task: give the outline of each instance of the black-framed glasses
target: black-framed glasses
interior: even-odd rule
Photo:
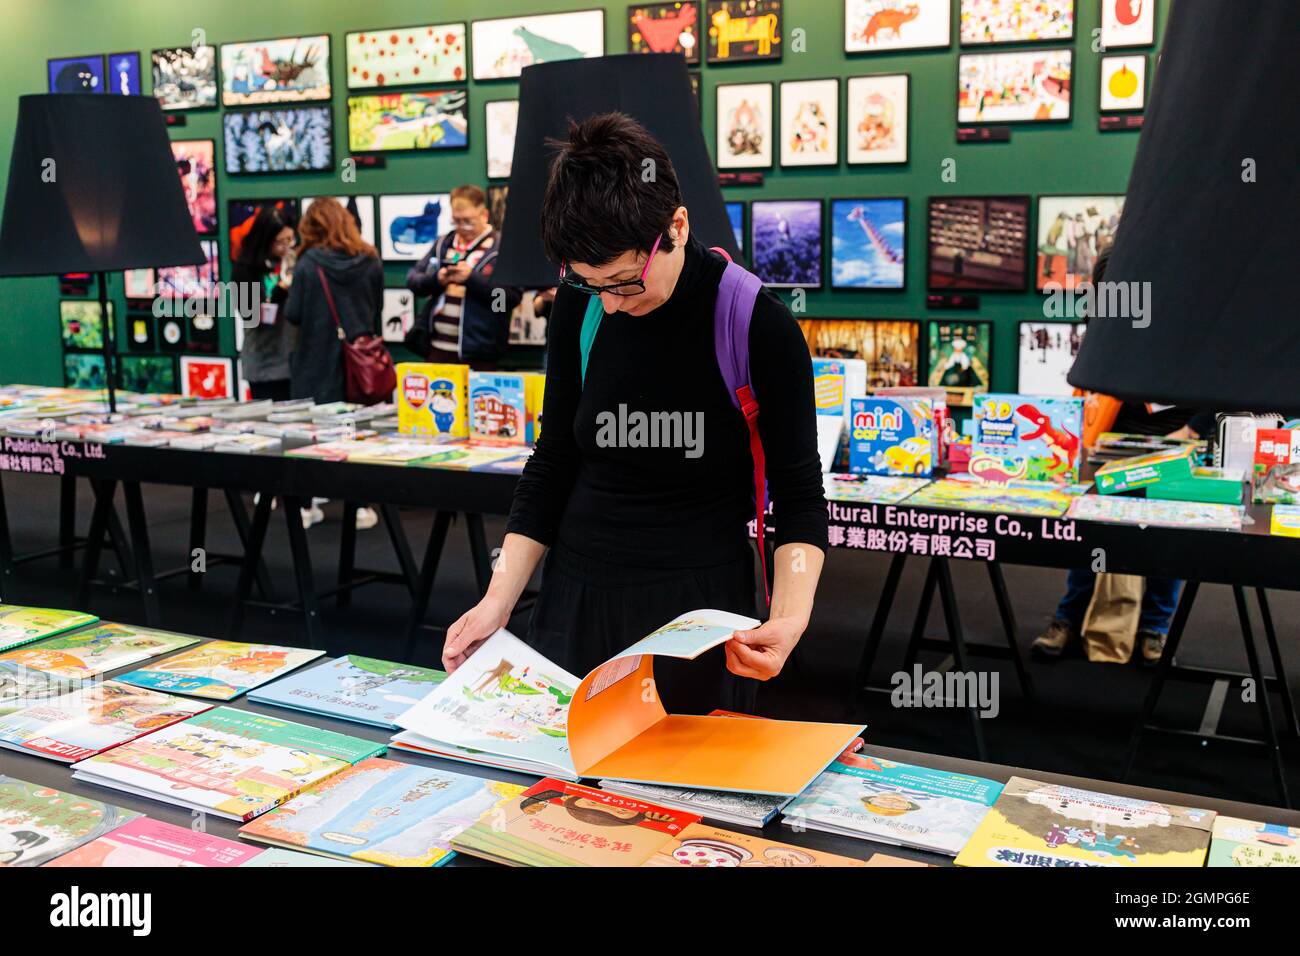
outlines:
[[[659,248],[662,238],[662,232],[655,241],[639,278],[634,280],[628,280],[604,286],[596,286],[586,282],[580,278],[569,275],[567,271],[567,261],[562,264],[559,278],[560,282],[588,295],[610,294],[618,296],[630,296],[642,294],[646,291],[645,279],[652,261]]]

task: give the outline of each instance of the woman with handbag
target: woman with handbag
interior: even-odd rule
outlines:
[[[372,403],[388,398],[396,384],[391,359],[376,332],[380,321],[384,281],[382,265],[376,249],[362,239],[352,216],[334,199],[322,198],[312,203],[299,224],[299,255],[294,278],[284,312],[285,321],[300,328],[296,347],[291,357],[291,398],[312,398],[319,404],[343,401],[360,401]],[[378,518],[370,508],[359,508],[356,525],[361,528],[373,527]],[[315,505],[304,516],[305,523],[315,523],[319,510]],[[357,381],[365,381],[359,394]]]

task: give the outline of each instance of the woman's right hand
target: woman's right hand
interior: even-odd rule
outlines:
[[[454,672],[485,641],[499,629],[505,627],[509,620],[510,609],[489,595],[455,621],[448,630],[442,655],[443,668],[449,673]]]

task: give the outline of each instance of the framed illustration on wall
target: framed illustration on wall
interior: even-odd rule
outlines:
[[[714,64],[780,59],[782,54],[782,26],[783,0],[707,0],[707,63]]]
[[[720,84],[715,88],[716,106],[716,161],[718,169],[765,169],[773,166],[773,89],[771,83],[749,83],[745,84]]]
[[[137,313],[128,313],[126,318],[127,340],[127,346],[130,351],[139,352],[152,352],[156,349],[154,316],[150,313]]]
[[[1086,329],[1085,323],[1057,322],[1019,322],[1018,374],[1017,392],[1023,395],[1068,396],[1073,395],[1073,387],[1068,384],[1066,377],[1079,351]]]
[[[201,235],[215,235],[218,227],[215,158],[215,141],[210,139],[172,140],[171,147],[195,231]]]
[[[511,174],[519,105],[518,99],[488,101],[485,105],[486,152],[487,176],[492,179],[509,178]]]
[[[950,0],[844,0],[844,52],[849,53],[868,53],[910,49],[927,49],[948,48],[951,44],[952,5]]]
[[[1098,255],[1114,241],[1126,198],[1122,195],[1038,196],[1037,223],[1036,289],[1044,290],[1050,283],[1059,288],[1072,289],[1089,281]]]
[[[628,9],[628,51],[632,53],[680,53],[691,66],[700,63],[700,3],[696,0],[676,0],[678,1],[630,5]]]
[[[1101,41],[1103,51],[1128,47],[1150,46],[1154,44],[1157,0],[1101,0]]]
[[[398,344],[403,343],[406,335],[414,325],[415,317],[415,294],[404,288],[384,288],[381,316],[381,330],[383,341]]]
[[[768,286],[774,288],[819,288],[822,284],[822,230],[823,203],[819,200],[753,200],[750,205],[750,256],[753,272]]]
[[[158,347],[161,351],[173,353],[183,352],[185,348],[185,333],[186,327],[183,316],[173,316],[163,315],[158,317],[157,324]]]
[[[780,83],[780,112],[781,166],[833,166],[839,163],[839,80],[831,79],[784,81]]]
[[[932,321],[927,324],[928,358],[928,386],[946,388],[949,406],[969,407],[973,404],[973,395],[988,392],[991,386],[991,356],[992,324],[988,322]]]
[[[201,357],[182,355],[180,361],[181,394],[187,397],[204,398],[233,398],[235,394],[235,386],[233,361],[227,357],[205,356]]]
[[[933,197],[928,200],[927,235],[928,288],[932,291],[964,290],[990,292],[1027,290],[1029,196]]]
[[[867,367],[867,385],[868,389],[902,386],[916,386],[920,382],[921,328],[919,322],[906,320],[802,319],[799,324],[812,354],[819,357],[863,360]]]
[[[220,74],[223,105],[228,107],[327,100],[331,98],[330,38],[327,34],[221,44],[220,50]]]
[[[961,0],[959,18],[959,41],[962,46],[1066,40],[1072,39],[1074,35],[1075,0],[965,0]]]
[[[60,300],[59,307],[61,339],[64,350],[99,350],[104,346],[102,315],[99,302],[91,300]],[[113,301],[108,302],[108,311],[110,322],[114,314]]]
[[[216,308],[185,316],[187,348],[192,351],[213,354],[219,350],[219,331],[217,321]]]
[[[345,66],[348,88],[364,89],[437,83],[461,83],[467,79],[466,23],[456,23],[350,32],[345,35]]]
[[[215,240],[200,240],[200,246],[206,258],[205,264],[170,267],[160,267],[156,269],[156,291],[158,296],[165,298],[209,298],[216,295],[220,274],[218,244]]]
[[[129,300],[152,300],[156,295],[154,270],[149,268],[127,270],[123,273],[124,291],[125,298]]]
[[[387,92],[349,96],[347,100],[349,147],[352,152],[371,152],[457,149],[468,146],[467,92],[461,87],[417,91]]]
[[[64,369],[64,385],[69,388],[92,389],[100,389],[106,387],[105,361],[103,354],[91,353],[67,353],[63,355]]]
[[[105,92],[105,70],[104,57],[99,54],[95,55],[47,59],[48,93],[80,93],[101,94]]]
[[[332,109],[327,106],[225,112],[223,117],[225,169],[228,175],[247,174],[322,171],[330,171],[333,165]]]
[[[743,252],[746,248],[745,209],[745,203],[741,201],[726,201],[724,205],[733,233],[737,248]]]
[[[361,236],[367,243],[378,246],[376,227],[374,197],[366,195],[356,196],[306,197],[301,200],[301,212],[305,214],[312,203],[322,198],[328,198],[338,202],[351,214]]]
[[[909,74],[887,74],[850,77],[847,83],[846,123],[847,161],[850,165],[869,164],[907,163],[909,154]]]
[[[1072,50],[1068,48],[1046,49],[960,55],[958,65],[958,123],[1019,123],[1064,121],[1070,118],[1072,79]]]
[[[427,253],[437,238],[451,230],[450,193],[385,195],[379,197],[380,253],[384,261],[417,261]]]
[[[148,394],[176,394],[176,380],[175,361],[171,356],[151,355],[125,355],[118,358],[118,380],[117,387],[127,391]]]
[[[153,85],[153,94],[164,111],[172,111],[213,108],[218,105],[218,75],[216,46],[199,45],[194,47],[176,47],[156,49],[151,52]]]
[[[116,95],[131,96],[141,95],[141,58],[138,52],[111,53],[106,57],[107,67],[105,92]]]
[[[250,199],[228,200],[227,208],[228,252],[232,261],[237,260],[243,240],[253,225],[259,212],[264,208],[270,207],[278,209],[288,222],[296,226],[299,216],[299,207],[297,199],[270,198],[266,199]]]
[[[518,77],[524,67],[539,63],[604,56],[604,9],[595,9],[570,12],[472,21],[471,27],[472,76],[475,81]]]
[[[831,199],[830,206],[831,284],[832,289],[904,289],[905,283],[907,201],[904,197],[892,198]]]
[[[1141,53],[1128,55],[1102,56],[1101,61],[1099,107],[1102,112],[1127,112],[1144,110],[1146,103],[1147,69],[1147,57]]]

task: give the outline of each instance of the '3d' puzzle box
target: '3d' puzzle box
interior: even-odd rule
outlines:
[[[1081,398],[1044,397],[1013,394],[989,394],[975,398],[973,413],[974,430],[969,471],[972,476],[988,483],[1004,484],[1011,481],[1051,481],[1072,484],[1078,481],[1080,464],[1083,403]]]

